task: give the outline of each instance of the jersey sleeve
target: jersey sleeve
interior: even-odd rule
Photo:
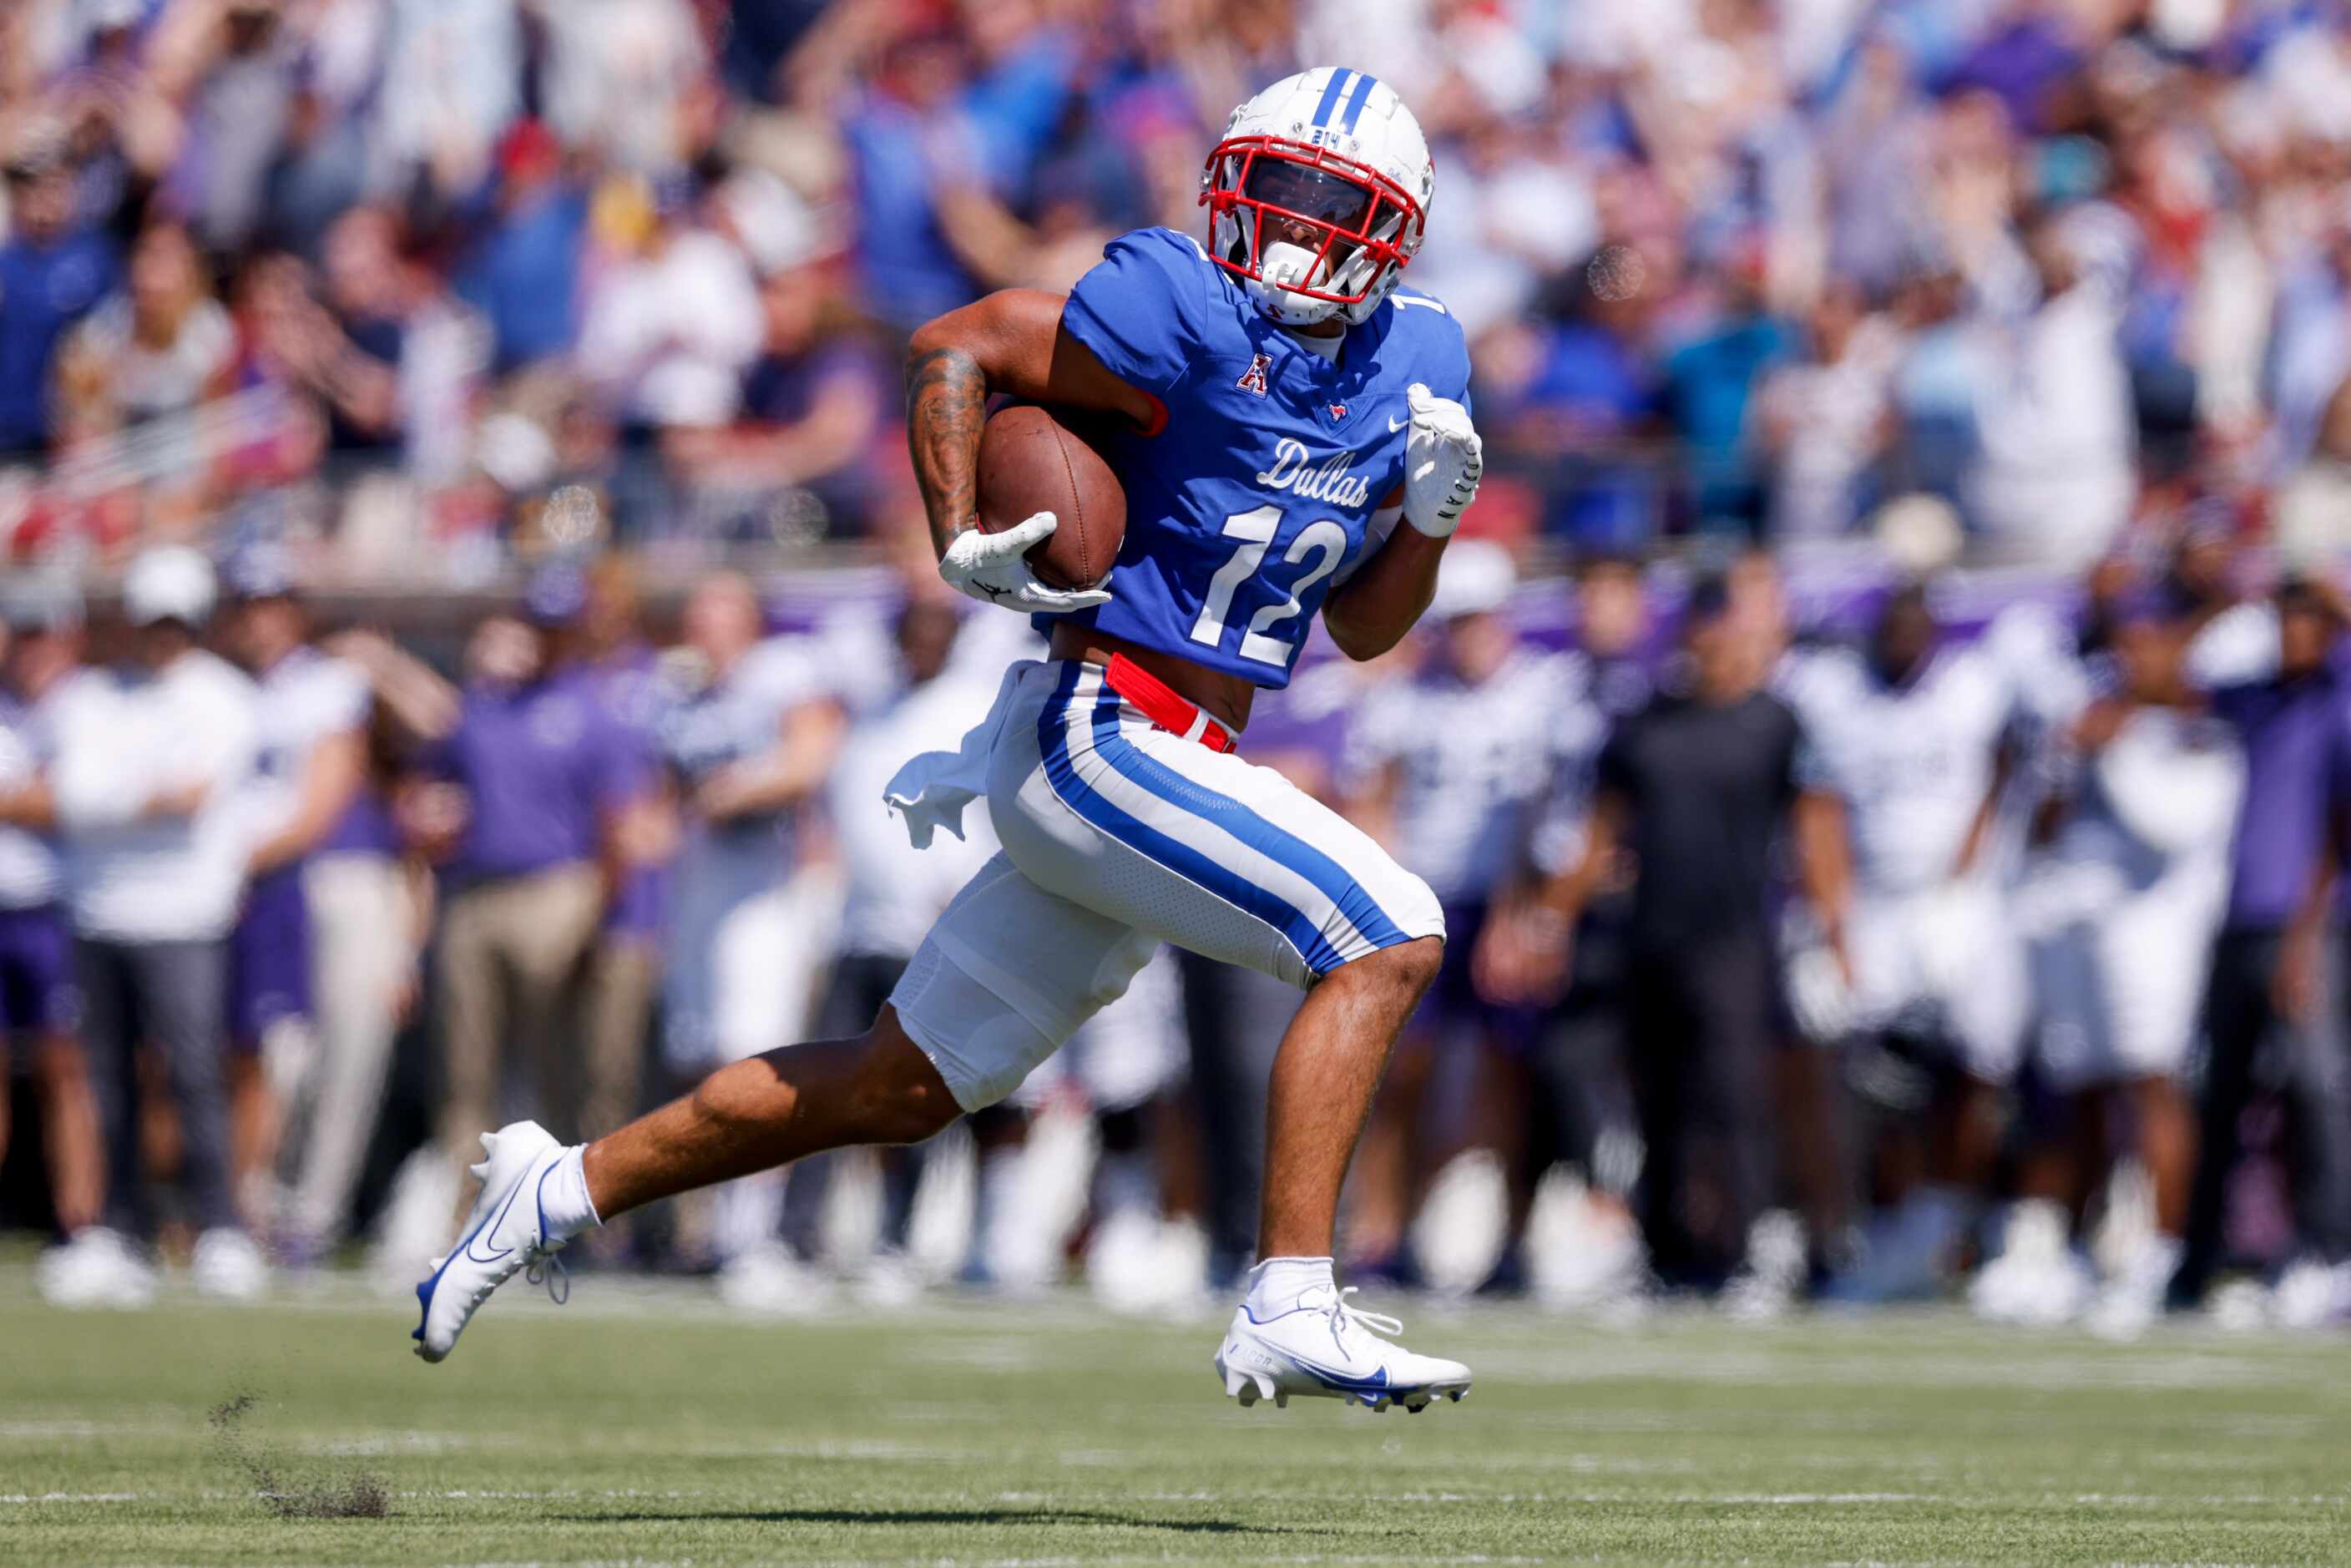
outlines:
[[[853,684],[855,677],[844,668],[829,675],[813,638],[780,637],[768,640],[747,654],[745,677],[757,695],[759,707],[780,722],[784,714],[808,701],[836,697],[843,688]]]
[[[1138,388],[1162,396],[1186,375],[1202,353],[1207,269],[1213,265],[1194,241],[1166,229],[1144,229],[1115,238],[1105,247],[1103,259],[1080,278],[1065,303],[1061,324],[1113,374]]]
[[[1437,299],[1416,289],[1399,287],[1391,297],[1390,308],[1396,313],[1396,319],[1414,333],[1413,379],[1425,382],[1433,395],[1459,402],[1475,418],[1475,409],[1470,388],[1470,361],[1465,334],[1458,319]]]
[[[321,734],[332,735],[362,727],[370,719],[373,697],[366,676],[357,667],[339,659],[328,661],[319,682],[319,720]]]

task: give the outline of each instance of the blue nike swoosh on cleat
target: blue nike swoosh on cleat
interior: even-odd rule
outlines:
[[[498,1261],[512,1252],[511,1247],[491,1257],[475,1257],[472,1251],[472,1243],[486,1231],[494,1228],[510,1208],[520,1189],[518,1181],[497,1212],[475,1228],[444,1259],[442,1264],[428,1280],[414,1287],[420,1304],[420,1322],[412,1332],[412,1339],[420,1343],[424,1340],[424,1321],[428,1316],[433,1297],[449,1265],[462,1256],[477,1262],[491,1263]]]
[[[1391,1385],[1387,1368],[1384,1365],[1376,1368],[1374,1374],[1360,1377],[1320,1365],[1289,1352],[1276,1350],[1275,1354],[1280,1354],[1302,1372],[1337,1391],[1353,1393],[1373,1393],[1397,1392]]]

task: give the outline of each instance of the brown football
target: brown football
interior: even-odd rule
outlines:
[[[1038,579],[1058,589],[1091,589],[1107,575],[1120,549],[1127,519],[1123,488],[1098,451],[1051,411],[1033,404],[1000,409],[985,424],[979,451],[977,484],[980,528],[992,533],[1014,526],[1037,512],[1050,510],[1059,520],[1056,531],[1027,553]]]

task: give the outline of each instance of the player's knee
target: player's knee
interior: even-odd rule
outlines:
[[[1354,975],[1360,982],[1392,989],[1416,1003],[1436,979],[1443,960],[1444,938],[1429,935],[1380,949],[1346,967],[1345,972]]]
[[[963,1113],[936,1068],[898,1023],[893,1011],[886,1009],[873,1027],[857,1042],[860,1053],[856,1093],[872,1143],[913,1144],[926,1140],[951,1125]]]

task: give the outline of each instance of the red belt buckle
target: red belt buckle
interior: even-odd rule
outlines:
[[[1150,719],[1156,727],[1195,741],[1217,753],[1232,753],[1236,743],[1230,732],[1124,654],[1113,654],[1105,670],[1105,683]]]

